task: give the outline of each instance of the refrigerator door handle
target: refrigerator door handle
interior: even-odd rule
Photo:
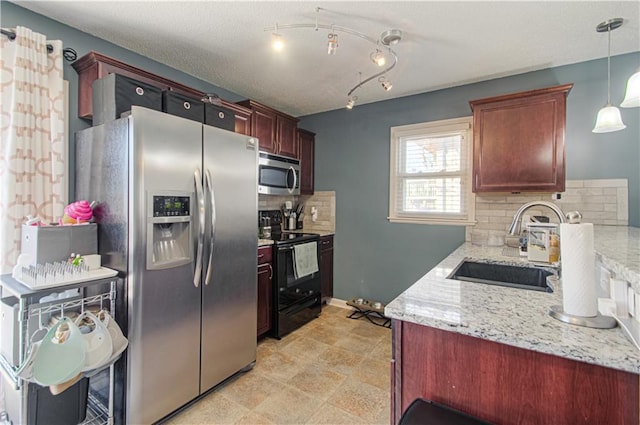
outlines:
[[[202,261],[204,244],[205,218],[205,203],[204,192],[202,184],[202,177],[199,169],[194,170],[194,177],[196,189],[198,212],[198,241],[193,283],[195,287],[199,287],[202,275]]]
[[[205,189],[209,192],[211,203],[211,224],[210,243],[209,256],[205,280],[205,285],[209,284],[211,280],[213,260],[213,254],[215,237],[216,223],[216,208],[214,192],[212,179],[210,171],[207,169],[205,172]]]

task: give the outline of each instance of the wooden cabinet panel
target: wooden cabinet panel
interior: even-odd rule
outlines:
[[[414,399],[420,397],[442,403],[492,423],[508,424],[638,424],[640,379],[638,375],[484,340],[477,338],[406,322],[394,321],[395,366],[394,370],[396,391],[392,398],[396,406],[394,424]]]
[[[573,84],[553,87],[476,100],[470,102],[474,117],[473,166],[473,192],[525,192],[529,191],[562,192],[565,187],[565,150],[564,145],[566,110],[566,97]]]
[[[297,132],[297,121],[285,117],[281,115],[276,115],[276,138],[278,146],[277,152],[278,154],[295,158],[299,158]]]
[[[298,119],[295,118],[249,99],[244,101],[238,102],[238,104],[250,109],[252,113],[251,135],[259,139],[260,146],[260,150],[276,154],[295,158],[299,158],[297,134],[297,125]]]
[[[276,154],[277,148],[275,137],[275,128],[276,118],[275,114],[270,111],[264,110],[260,108],[253,108],[252,110],[253,114],[251,128],[251,135],[258,138],[259,142],[259,150]]]
[[[300,190],[301,194],[310,195],[314,193],[314,163],[315,141],[315,134],[306,130],[298,129],[298,141],[300,157]]]
[[[272,257],[272,245],[263,247],[259,247],[258,252],[257,287],[257,336],[260,337],[271,330],[272,322],[272,282],[273,278]]]
[[[320,265],[321,287],[321,294],[323,302],[326,302],[328,298],[333,298],[333,275],[334,269],[333,264],[334,264],[333,235],[320,237]]]

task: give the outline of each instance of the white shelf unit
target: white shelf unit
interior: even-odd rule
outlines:
[[[23,361],[29,349],[29,337],[34,330],[33,327],[42,323],[43,319],[55,315],[61,316],[70,311],[81,312],[86,308],[96,306],[109,310],[115,320],[117,289],[122,280],[116,277],[78,282],[60,287],[35,290],[28,288],[8,275],[1,275],[0,280],[1,298],[12,296],[18,299],[18,335],[13,337],[19,348],[19,359]],[[15,424],[39,425],[30,414],[29,397],[28,390],[30,385],[36,385],[23,380],[15,373],[19,367],[0,354],[0,370],[4,379],[5,405],[10,420]],[[114,368],[112,364],[108,369],[95,376],[90,378],[86,417],[82,424],[101,425],[112,425],[114,421]],[[64,291],[70,289],[78,289],[80,295],[41,303],[40,299],[47,295]],[[107,395],[101,397],[92,381],[104,381],[105,379],[109,382],[100,382]]]

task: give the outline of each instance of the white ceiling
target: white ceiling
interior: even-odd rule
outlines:
[[[254,99],[294,116],[298,116],[345,107],[348,91],[364,79],[380,70],[369,59],[373,44],[355,36],[339,33],[339,48],[335,57],[326,54],[327,30],[299,29],[279,30],[287,42],[286,50],[278,55],[270,49],[271,32],[264,29],[275,24],[315,23],[316,6],[323,8],[318,15],[318,23],[347,27],[376,39],[385,29],[400,29],[404,34],[401,42],[393,47],[399,58],[398,66],[387,74],[394,88],[386,93],[376,80],[366,84],[355,93],[360,104],[456,86],[467,83],[604,57],[607,53],[607,35],[594,30],[597,24],[610,18],[624,17],[624,25],[611,33],[612,56],[640,50],[640,1],[539,1],[533,2],[461,1],[426,1],[398,2],[394,1],[326,2],[295,1],[287,2],[258,1],[14,1],[19,5],[143,55],[248,98]]]

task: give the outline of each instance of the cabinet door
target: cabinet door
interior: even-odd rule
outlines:
[[[300,158],[300,188],[301,194],[308,194],[310,195],[314,193],[314,160],[315,138],[315,133],[300,129],[298,132],[298,139]]]
[[[272,153],[276,153],[277,147],[275,141],[276,115],[270,111],[255,107],[252,108],[251,135],[259,139],[259,150]]]
[[[258,265],[257,286],[258,286],[257,299],[257,336],[259,337],[268,332],[271,328],[271,305],[272,293],[271,295],[273,272],[272,267],[270,263]]]
[[[281,115],[277,115],[276,120],[277,136],[276,134],[277,146],[277,153],[281,155],[295,158],[299,158],[297,132],[297,122]]]
[[[474,137],[473,192],[524,192],[528,191],[563,192],[565,185],[565,150],[564,145],[566,102],[566,96],[572,85],[566,85],[470,102],[474,115]]]
[[[326,302],[327,298],[333,298],[333,263],[334,259],[333,242],[333,236],[325,236],[320,239],[321,250],[320,255],[321,293],[323,302]]]

